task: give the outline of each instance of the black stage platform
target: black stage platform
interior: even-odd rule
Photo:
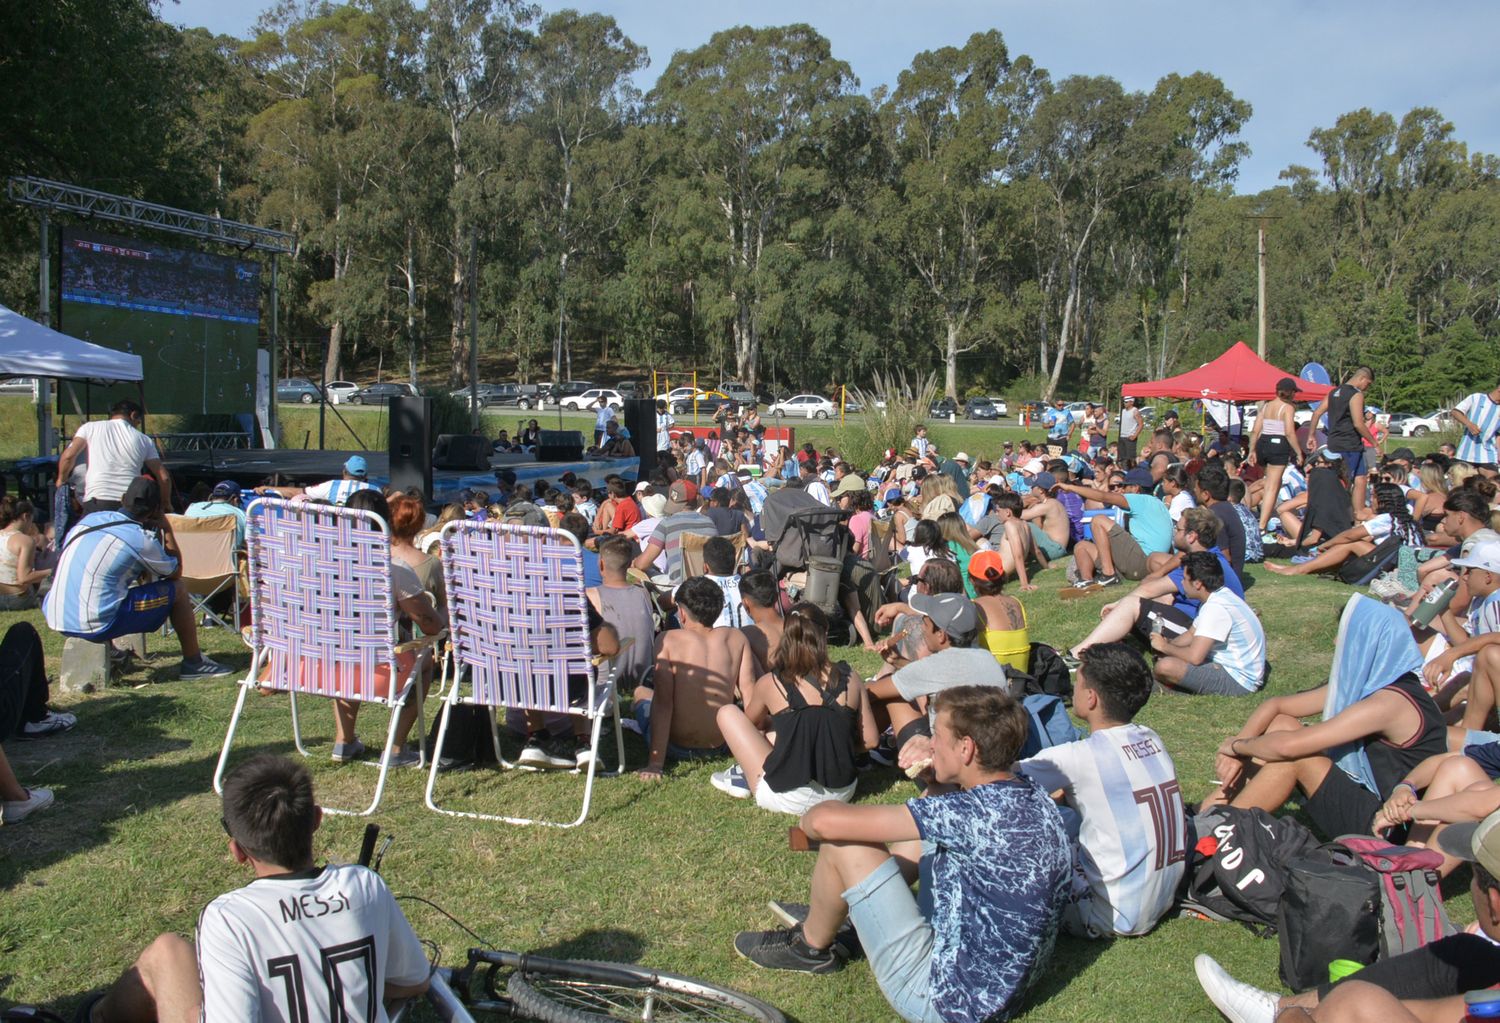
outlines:
[[[367,461],[370,483],[383,487],[389,482],[388,453],[371,451],[283,450],[215,450],[172,453],[162,459],[180,489],[186,490],[200,480],[213,484],[224,479],[234,480],[244,487],[265,484],[303,486],[341,477],[343,462],[352,455],[361,455]],[[503,468],[514,471],[518,482],[529,485],[540,479],[554,483],[567,471],[602,488],[606,477],[615,473],[633,481],[638,475],[639,459],[599,459],[562,462],[539,462],[529,455],[493,455],[489,472],[433,470],[433,502],[445,504],[455,500],[463,488],[481,489],[493,494],[496,487],[494,471]]]

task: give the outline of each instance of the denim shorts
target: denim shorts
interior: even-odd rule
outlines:
[[[861,881],[843,893],[854,926],[877,982],[891,1007],[908,1023],[942,1023],[931,989],[931,974],[934,937],[932,926],[919,907],[918,902],[894,858],[888,858]]]
[[[1357,476],[1368,475],[1368,465],[1369,457],[1366,449],[1362,447],[1357,451],[1343,451],[1335,452],[1341,458],[1346,480],[1352,481]]]

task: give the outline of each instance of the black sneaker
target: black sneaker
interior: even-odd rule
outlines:
[[[1096,586],[1101,587],[1106,587],[1119,584],[1121,580],[1117,573],[1116,574],[1100,575],[1094,581]]]
[[[813,973],[831,973],[841,968],[844,962],[830,949],[815,950],[803,940],[800,926],[768,931],[744,931],[736,936],[734,944],[737,953],[765,969]]]
[[[862,946],[852,923],[847,920],[836,932],[831,949],[846,962],[850,961],[862,955]],[[767,904],[773,915],[788,927],[799,927],[805,922],[810,908],[808,904],[772,900]]]
[[[573,751],[571,738],[563,742],[543,734],[534,733],[528,736],[526,743],[518,758],[518,762],[521,766],[541,770],[570,770],[576,768],[576,759]]]
[[[225,676],[233,673],[234,669],[216,662],[203,655],[196,661],[183,660],[180,665],[178,674],[180,680],[194,680]]]
[[[898,752],[895,746],[894,734],[888,728],[882,735],[877,746],[868,753],[869,759],[873,762],[882,766],[889,767],[895,766],[898,761]]]

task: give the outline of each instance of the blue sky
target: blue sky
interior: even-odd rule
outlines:
[[[1205,71],[1219,76],[1234,94],[1255,107],[1242,137],[1253,151],[1241,167],[1238,190],[1249,193],[1277,184],[1277,174],[1291,163],[1316,163],[1305,143],[1312,128],[1331,126],[1339,114],[1364,106],[1399,117],[1415,106],[1434,106],[1455,125],[1457,137],[1473,151],[1500,152],[1500,75],[1495,74],[1493,50],[1500,26],[1500,5],[1486,0],[1451,0],[1433,7],[1389,0],[1253,0],[1235,3],[1150,0],[869,0],[861,3],[826,0],[600,0],[567,4],[548,1],[546,10],[570,6],[612,14],[626,34],[649,50],[653,62],[638,84],[648,89],[675,50],[696,48],[725,26],[809,22],[831,41],[834,54],[851,65],[865,91],[894,81],[918,51],[962,43],[972,32],[999,28],[1013,56],[1025,52],[1057,78],[1076,73],[1110,75],[1132,90],[1148,90],[1164,73]],[[160,11],[166,21],[244,36],[265,4],[240,0],[164,0]]]

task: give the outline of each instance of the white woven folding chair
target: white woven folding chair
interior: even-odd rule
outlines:
[[[511,823],[574,828],[588,816],[595,776],[608,773],[597,770],[603,720],[612,718],[619,766],[625,760],[612,661],[603,670],[591,654],[581,550],[573,535],[561,530],[491,522],[455,521],[444,527],[441,540],[450,620],[450,644],[443,665],[443,682],[446,692],[426,794],[426,805],[439,813]],[[514,766],[502,757],[495,709],[506,708],[583,717],[592,723],[582,809],[571,822],[445,809],[435,799],[438,763],[453,709],[461,704],[486,708],[497,759],[506,768]]]
[[[391,714],[373,798],[363,811],[324,807],[328,812],[367,815],[379,805],[387,778],[391,747],[401,709],[413,692],[418,702],[418,735],[423,735],[421,676],[432,655],[433,636],[414,643],[400,643],[392,587],[388,524],[375,514],[325,505],[263,498],[249,505],[247,540],[250,574],[252,666],[244,679],[214,775],[215,791],[220,792],[230,749],[248,694],[255,689],[281,690],[289,694],[293,738],[299,753],[306,757],[296,709],[298,695],[350,700],[386,706]],[[400,656],[414,655],[403,676],[397,667]]]

